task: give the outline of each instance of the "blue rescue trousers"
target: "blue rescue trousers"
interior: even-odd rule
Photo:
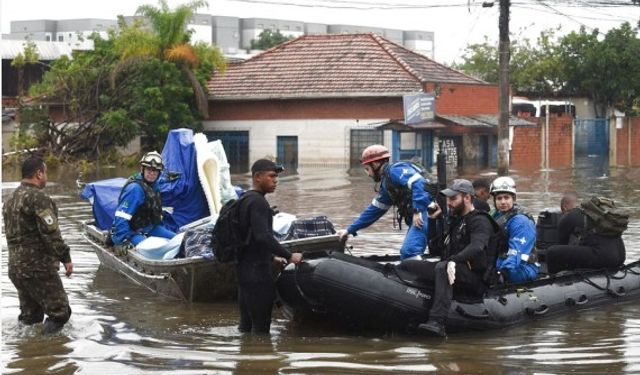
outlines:
[[[424,255],[428,244],[428,213],[426,210],[422,212],[423,224],[422,228],[418,228],[412,224],[408,229],[407,234],[400,250],[400,254],[401,260]],[[427,250],[426,254],[428,254]]]

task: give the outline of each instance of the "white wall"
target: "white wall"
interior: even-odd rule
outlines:
[[[194,44],[199,41],[204,42],[208,44],[212,44],[212,29],[211,25],[200,25],[190,24],[186,27],[194,31],[191,37],[191,42]]]
[[[298,136],[298,163],[300,167],[334,167],[348,169],[349,165],[350,139],[350,128],[355,127],[362,128],[363,123],[350,119],[324,119],[320,120],[264,120],[242,121],[203,121],[204,131],[249,131],[249,157],[250,161],[269,156],[277,157],[277,136]],[[367,120],[367,123],[378,123],[384,119]]]
[[[434,58],[434,54],[433,41],[429,40],[407,40],[404,44],[405,47],[411,50],[424,55],[432,59]]]

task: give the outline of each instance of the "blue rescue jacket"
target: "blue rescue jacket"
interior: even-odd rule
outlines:
[[[425,189],[426,179],[422,176],[420,167],[405,161],[400,161],[393,164],[384,165],[379,193],[368,206],[359,216],[347,229],[347,232],[355,236],[358,230],[368,227],[375,222],[386,213],[391,206],[397,206],[403,203],[399,201],[394,201],[394,197],[390,194],[390,190],[398,191],[403,190],[411,194],[411,200],[413,209],[421,212],[426,212],[428,205],[433,201],[430,195]],[[408,215],[405,219],[407,225],[411,225],[412,220],[412,216]]]
[[[508,246],[506,256],[499,256],[496,261],[496,266],[497,270],[509,275],[511,282],[521,282],[534,279],[537,275],[538,271],[538,267],[535,262],[529,261],[535,246],[536,238],[536,230],[535,225],[531,218],[524,214],[520,213],[516,213],[501,225],[507,236]],[[500,218],[506,215],[510,215],[510,212],[502,213],[496,210],[493,215],[494,219],[499,223],[501,222]],[[518,206],[514,205],[517,211]]]
[[[164,179],[159,178],[151,185],[144,182],[141,173],[137,172],[125,185],[120,195],[112,229],[112,239],[115,244],[119,245],[146,230],[149,231],[156,225],[160,224],[162,220],[162,210],[160,196],[160,184],[164,183]]]

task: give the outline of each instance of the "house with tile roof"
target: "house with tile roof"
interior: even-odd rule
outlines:
[[[214,72],[208,83],[210,107],[209,117],[204,123],[205,133],[212,139],[222,139],[234,172],[247,172],[250,161],[267,156],[275,157],[290,168],[303,167],[335,167],[347,169],[357,166],[362,149],[372,143],[383,143],[392,149],[393,159],[419,158],[427,167],[432,164],[435,146],[441,141],[448,149],[451,162],[456,165],[478,164],[487,167],[496,143],[498,104],[498,87],[445,66],[375,34],[338,34],[306,35],[280,45],[242,62],[230,64],[224,73]],[[404,124],[403,96],[418,93],[433,93],[435,97],[435,118],[416,124]]]

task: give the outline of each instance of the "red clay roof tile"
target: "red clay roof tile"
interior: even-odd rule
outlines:
[[[372,33],[364,34],[338,34],[306,35],[272,48],[243,62],[230,64],[224,74],[213,73],[208,83],[210,98],[215,100],[305,98],[328,97],[395,96],[421,91],[423,83],[430,82],[435,83],[486,84],[486,83],[445,66]]]

